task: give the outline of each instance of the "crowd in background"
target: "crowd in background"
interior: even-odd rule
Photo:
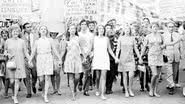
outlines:
[[[12,22],[11,26],[1,27],[0,36],[0,91],[4,87],[4,97],[6,98],[11,95],[8,94],[9,88],[12,89],[12,98],[15,104],[18,104],[17,96],[20,88],[20,83],[23,82],[27,90],[27,98],[31,98],[33,93],[37,93],[36,83],[40,84],[38,90],[42,92],[42,96],[45,102],[49,103],[48,94],[48,90],[50,86],[50,82],[51,80],[53,90],[52,94],[62,95],[61,94],[60,82],[62,81],[61,76],[63,72],[67,75],[67,81],[72,96],[72,100],[75,100],[77,95],[78,90],[83,92],[84,96],[90,96],[89,90],[95,89],[95,95],[100,97],[101,99],[106,100],[105,94],[113,94],[112,86],[117,77],[121,76],[120,86],[122,86],[122,90],[126,97],[134,97],[135,95],[132,90],[134,77],[137,77],[140,82],[140,92],[148,91],[150,97],[161,97],[158,93],[158,83],[166,79],[167,83],[166,87],[169,91],[169,95],[173,95],[175,93],[175,89],[182,87],[179,83],[179,69],[184,69],[185,56],[184,52],[185,44],[184,42],[185,24],[183,23],[171,21],[165,22],[153,22],[152,24],[148,18],[143,18],[142,22],[134,22],[126,24],[123,26],[118,26],[115,19],[108,21],[106,25],[101,25],[94,21],[83,20],[78,24],[68,24],[67,29],[62,35],[56,32],[50,32],[46,26],[34,23],[26,23],[22,24],[18,22]],[[185,97],[185,87],[183,90],[183,94]]]

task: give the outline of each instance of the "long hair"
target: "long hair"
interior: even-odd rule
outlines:
[[[40,39],[41,35],[40,31],[41,27],[45,27],[47,32],[46,35],[47,38],[49,35],[49,31],[47,27],[48,26],[42,25],[39,27],[38,34]]]
[[[96,36],[99,36],[98,28],[101,26],[103,27],[104,31],[103,36],[105,36],[105,26],[101,25],[99,25],[98,27],[97,25],[96,31],[97,29],[96,34]]]
[[[70,41],[70,34],[69,30],[71,26],[75,26],[75,35],[78,36],[77,26],[74,24],[72,24],[68,26],[65,36],[66,36],[66,40],[69,41]]]

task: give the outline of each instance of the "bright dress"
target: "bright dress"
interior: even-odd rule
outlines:
[[[81,52],[79,44],[79,40],[78,36],[76,36],[72,38],[71,37],[70,41],[67,42],[67,46],[66,49],[67,47],[67,52],[65,57],[64,66],[64,72],[69,73],[79,73],[83,72],[82,66],[82,62],[80,54],[81,54]]]
[[[39,76],[48,75],[52,75],[53,73],[53,59],[52,52],[52,48],[51,43],[52,45],[52,39],[48,38],[39,38],[36,43],[37,51],[37,58],[36,62],[37,68],[37,75]]]
[[[25,49],[26,51],[25,41],[21,39],[14,39],[10,38],[12,39],[8,39],[5,44],[6,49],[8,52],[10,54],[14,56],[15,62],[17,66],[17,69],[15,70],[6,69],[6,78],[26,78],[25,65],[25,51],[26,53]]]
[[[134,37],[126,36],[120,36],[118,40],[118,51],[119,49],[121,53],[120,54],[120,61],[118,65],[118,71],[120,72],[131,71],[135,71],[135,64],[134,53],[134,49],[133,51],[134,47],[134,43],[135,39]]]
[[[162,66],[164,64],[163,61],[163,53],[161,48],[162,40],[162,36],[159,34],[158,33],[155,37],[154,34],[149,34],[148,36],[147,34],[146,40],[148,43],[149,50],[148,55],[148,60],[149,66]]]
[[[95,70],[110,70],[110,63],[108,51],[108,43],[109,39],[107,37],[103,37],[95,36],[94,39],[94,55],[92,63],[92,69]]]

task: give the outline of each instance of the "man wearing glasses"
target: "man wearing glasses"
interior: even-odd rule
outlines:
[[[180,55],[180,44],[178,43],[170,46],[167,46],[164,51],[164,55],[166,55],[168,60],[165,64],[166,68],[166,72],[167,76],[166,78],[168,83],[167,88],[168,90],[169,88],[169,94],[172,95],[174,94],[174,88],[176,87],[180,87],[180,85],[178,83],[179,71]],[[163,39],[164,44],[169,44],[179,40],[181,37],[178,33],[174,31],[174,26],[176,25],[172,22],[169,22],[167,25],[167,31],[165,31],[164,35],[163,33],[164,41]]]

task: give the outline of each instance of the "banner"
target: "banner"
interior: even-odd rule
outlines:
[[[27,19],[31,16],[31,2],[32,4],[31,0],[0,0],[0,18],[1,20],[8,19],[16,19],[20,17],[21,17],[24,19],[22,20]]]

